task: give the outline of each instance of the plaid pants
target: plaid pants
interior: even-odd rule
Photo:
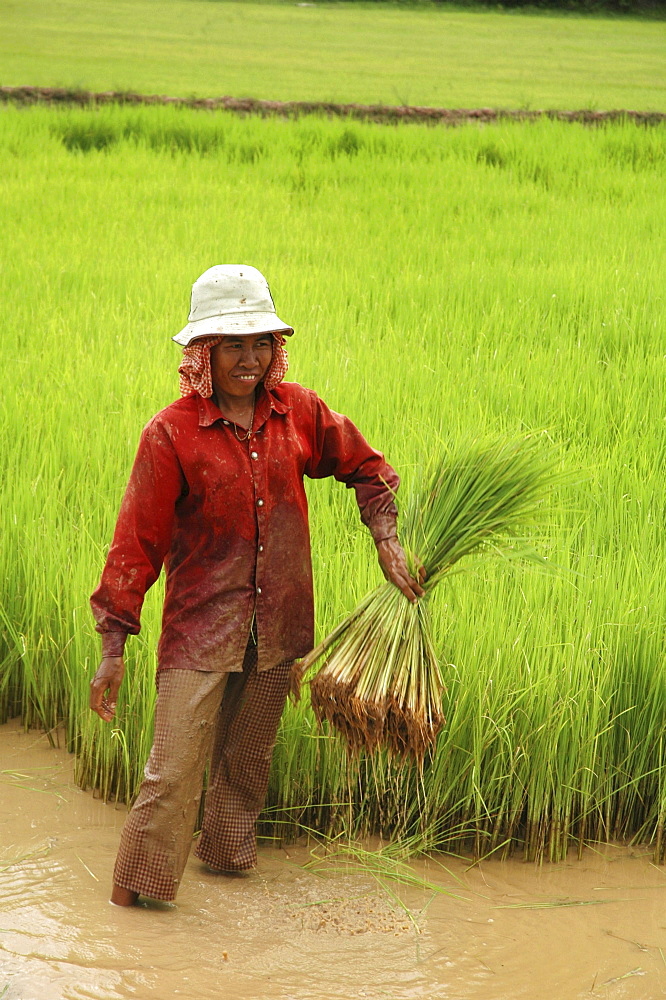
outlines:
[[[141,788],[124,826],[114,872],[114,884],[160,900],[174,900],[187,861],[198,810],[205,767],[210,755],[211,761],[201,837],[195,854],[214,869],[239,871],[256,866],[255,823],[264,802],[277,729],[289,689],[292,662],[285,662],[258,674],[256,645],[248,644],[242,672],[231,674],[172,669],[159,672],[153,746],[147,763]]]

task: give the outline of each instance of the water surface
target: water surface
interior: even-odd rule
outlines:
[[[190,858],[176,906],[156,903],[124,910],[108,903],[110,873],[126,809],[102,803],[73,785],[71,756],[50,746],[44,736],[10,723],[0,728],[0,996],[5,1000],[157,1000],[180,997],[203,1000],[334,1000],[361,997],[373,1000],[586,1000],[662,1000],[666,995],[666,870],[653,865],[649,850],[614,846],[587,850],[583,859],[539,868],[516,861],[488,861],[470,869],[460,860],[443,856],[411,866],[414,874],[450,892],[392,885],[387,892],[366,872],[328,867],[315,871],[302,867],[313,859],[307,846],[261,849],[257,872],[233,878],[209,874],[195,858]]]

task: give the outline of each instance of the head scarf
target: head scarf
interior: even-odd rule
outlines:
[[[213,336],[198,339],[184,348],[182,361],[179,367],[179,387],[181,396],[187,396],[194,392],[205,398],[210,398],[213,394],[213,388],[210,363],[210,354],[211,348],[222,341],[222,336]],[[282,381],[288,369],[288,354],[285,348],[285,338],[281,333],[273,332],[273,349],[271,361],[262,382],[266,389],[273,389]]]

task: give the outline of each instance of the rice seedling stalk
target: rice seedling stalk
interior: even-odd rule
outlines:
[[[304,671],[325,655],[325,664],[311,682],[311,702],[319,722],[328,721],[342,734],[352,755],[364,750],[370,753],[385,745],[398,758],[412,757],[421,768],[445,721],[442,711],[444,682],[432,636],[429,600],[434,589],[463,557],[487,553],[514,558],[519,555],[545,562],[530,549],[507,544],[534,515],[554,481],[554,456],[543,453],[539,438],[532,436],[517,440],[500,440],[491,444],[463,441],[434,463],[426,477],[424,489],[413,492],[407,505],[403,534],[410,569],[415,576],[421,564],[426,569],[425,599],[413,605],[390,582],[380,586],[363,599],[354,611],[302,661]]]

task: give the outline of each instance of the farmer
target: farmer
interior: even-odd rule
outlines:
[[[166,590],[158,657],[154,742],[138,797],[126,820],[116,861],[111,902],[132,906],[140,894],[163,900],[174,900],[187,859],[198,809],[205,764],[210,761],[205,813],[196,855],[214,870],[235,872],[256,866],[255,822],[263,804],[278,724],[289,689],[293,663],[313,646],[313,597],[307,507],[303,478],[333,476],[355,490],[361,518],[373,535],[383,573],[413,602],[424,592],[409,572],[396,533],[396,474],[347,418],[330,410],[310,389],[282,381],[288,367],[284,338],[294,330],[278,318],[266,281],[256,269],[243,265],[218,265],[207,270],[193,285],[189,323],[173,339],[185,349],[179,370],[181,398],[153,417],[144,428],[101,581],[90,601],[102,641],[102,661],[91,685],[91,707],[105,722],[112,720],[124,672],[123,653],[127,634],[138,634],[144,596],[166,566]]]

